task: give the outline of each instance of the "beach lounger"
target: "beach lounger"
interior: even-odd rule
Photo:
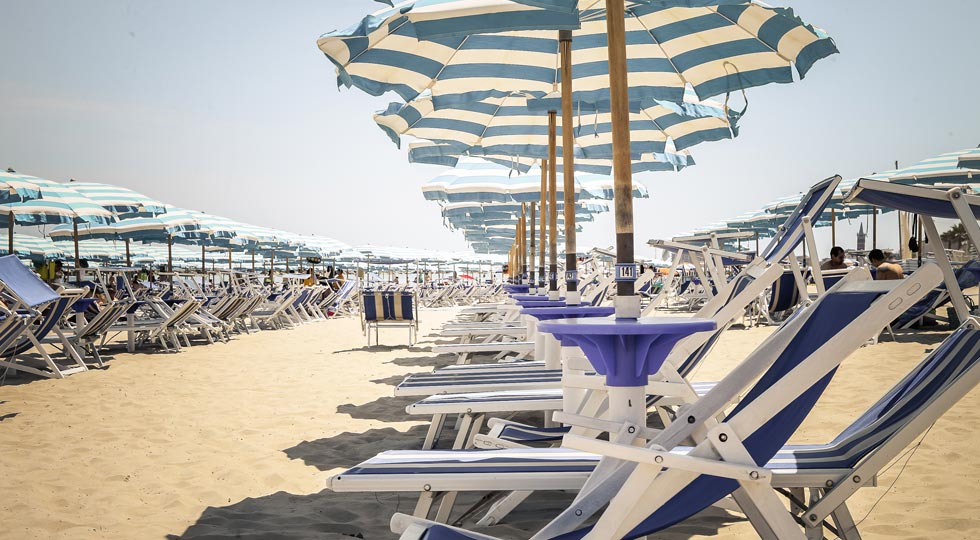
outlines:
[[[849,281],[829,292],[785,323],[705,396],[683,410],[685,421],[674,422],[661,431],[626,423],[607,422],[610,441],[567,435],[563,444],[568,449],[602,456],[598,462],[587,466],[581,459],[572,472],[591,471],[572,505],[537,533],[539,538],[554,538],[577,531],[598,513],[598,521],[575,535],[588,532],[590,538],[633,538],[653,533],[688,518],[731,494],[763,538],[800,539],[806,537],[773,491],[773,473],[761,465],[774,458],[816,403],[841,361],[938,282],[942,275],[934,265],[928,265],[904,282]],[[405,533],[401,538],[485,538],[466,531],[411,516],[395,515],[392,531]],[[566,449],[519,449],[517,461],[506,458],[507,451],[490,451],[487,469],[479,467],[477,450],[465,461],[478,472],[503,465],[517,474],[533,470],[534,455],[553,456]],[[744,396],[733,410],[726,412],[729,403],[740,394]],[[428,502],[417,506],[418,514],[428,513]],[[437,471],[447,471],[446,460],[433,467]],[[635,446],[635,439],[648,440],[644,446]],[[553,483],[560,476],[552,471]],[[694,447],[681,446],[693,440]]]
[[[82,358],[69,343],[64,347],[65,361],[56,361],[42,344],[52,333],[60,333],[59,327],[74,302],[83,294],[85,290],[76,290],[63,294],[57,293],[26,267],[14,256],[0,257],[0,295],[10,310],[0,310],[0,366],[49,378],[59,378],[88,369]],[[41,365],[34,365],[33,360],[25,355],[34,349],[40,357]]]
[[[409,331],[409,345],[413,345],[418,329],[418,313],[417,302],[413,293],[405,292],[384,292],[362,291],[361,300],[362,325],[368,340],[368,346],[371,345],[371,331],[374,330],[375,338],[375,345],[379,344],[379,327],[407,327]]]

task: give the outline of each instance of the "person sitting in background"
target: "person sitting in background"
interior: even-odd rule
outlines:
[[[904,274],[901,266],[893,263],[886,262],[884,253],[879,249],[873,249],[868,256],[869,261],[876,269],[875,279],[880,280],[887,280],[904,279]]]
[[[830,252],[830,258],[820,266],[821,270],[836,270],[847,269],[848,267],[845,261],[845,252],[843,248],[839,246],[834,246]]]

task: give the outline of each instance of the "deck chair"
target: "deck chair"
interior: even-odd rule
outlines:
[[[933,252],[937,263],[943,271],[945,285],[951,302],[959,320],[964,321],[970,317],[970,309],[948,258],[933,218],[958,219],[963,225],[971,244],[975,246],[980,245],[980,196],[968,193],[960,186],[948,190],[898,184],[865,179],[859,179],[845,197],[844,203],[860,202],[918,214],[921,220],[927,239],[927,248]]]
[[[364,290],[361,295],[362,327],[368,339],[368,346],[371,346],[371,331],[374,330],[375,338],[375,345],[379,345],[379,327],[407,327],[409,331],[409,346],[413,345],[418,331],[418,319],[417,302],[414,294],[407,292],[378,292]]]
[[[941,271],[930,263],[903,282],[858,281],[840,284],[786,322],[705,396],[681,411],[685,421],[674,422],[661,431],[626,423],[608,422],[609,441],[567,434],[564,447],[601,456],[570,506],[536,534],[535,538],[577,538],[604,539],[639,538],[683,521],[731,494],[763,539],[805,539],[804,533],[783,506],[772,486],[773,473],[761,465],[773,459],[810,411],[843,360],[941,279]],[[396,514],[392,520],[392,531],[402,533],[402,539],[479,539],[492,538],[419,518]],[[546,455],[552,449],[520,450],[524,460],[507,463],[513,469],[530,466],[531,453]],[[745,395],[730,412],[726,412],[734,397]],[[509,460],[498,454],[496,462]],[[693,440],[693,447],[681,446]],[[585,526],[597,514],[594,524]]]
[[[83,360],[71,346],[64,347],[66,362],[55,361],[42,343],[52,332],[56,331],[73,303],[81,296],[81,291],[60,295],[26,267],[14,256],[0,257],[0,294],[6,298],[7,304],[13,310],[2,313],[3,319],[0,323],[0,366],[48,378],[59,378],[88,369]],[[31,360],[24,355],[34,348],[41,357],[42,366],[30,365]]]

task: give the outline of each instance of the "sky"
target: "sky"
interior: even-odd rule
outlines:
[[[444,228],[437,203],[424,200],[419,187],[445,168],[412,164],[374,123],[370,115],[398,98],[394,96],[372,97],[355,90],[337,89],[334,67],[315,46],[322,33],[349,26],[380,5],[370,0],[262,1],[255,0],[149,1],[4,0],[0,7],[0,166],[58,181],[77,180],[123,185],[172,204],[264,226],[332,237],[349,243],[449,250],[466,249],[461,234]],[[802,191],[834,173],[850,178],[905,165],[939,153],[980,145],[980,109],[975,103],[980,77],[975,68],[975,26],[980,17],[980,2],[965,0],[774,1],[830,32],[842,53],[817,63],[803,81],[790,85],[773,85],[748,91],[748,109],[738,139],[701,145],[692,150],[698,165],[676,173],[645,173],[636,177],[650,188],[651,197],[634,203],[637,254],[651,255],[645,240],[666,237],[757,209],[770,200]],[[613,216],[604,215],[579,233],[579,248],[613,244]],[[880,219],[879,247],[898,246],[894,213]],[[857,220],[840,226],[837,243],[853,248]],[[818,230],[818,249],[830,250],[829,230]]]

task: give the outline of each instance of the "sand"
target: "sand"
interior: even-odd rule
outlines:
[[[410,399],[392,398],[391,387],[407,373],[425,371],[450,359],[431,356],[429,331],[454,315],[455,310],[425,310],[421,343],[409,349],[402,329],[382,332],[382,347],[367,349],[357,319],[337,319],[288,330],[237,336],[231,343],[192,347],[179,354],[115,354],[108,369],[76,374],[64,380],[6,379],[0,395],[0,539],[218,539],[393,538],[386,525],[393,511],[412,512],[414,495],[334,493],[323,488],[330,474],[386,449],[413,448],[420,442],[425,427],[403,412]],[[980,479],[980,432],[974,427],[980,392],[974,391],[934,426],[906,466],[903,460],[879,478],[879,487],[865,489],[853,498],[852,511],[858,521],[875,508],[860,526],[866,539],[980,538],[980,519],[975,512],[974,493]],[[899,378],[942,338],[941,333],[923,333],[859,350],[846,363],[793,442],[827,441]],[[655,537],[678,540],[702,536],[739,539],[757,538],[740,515],[713,509]],[[771,328],[728,331],[696,377],[700,380],[715,380],[771,332]],[[493,532],[505,538],[523,537],[570,500],[567,494],[542,493]]]

